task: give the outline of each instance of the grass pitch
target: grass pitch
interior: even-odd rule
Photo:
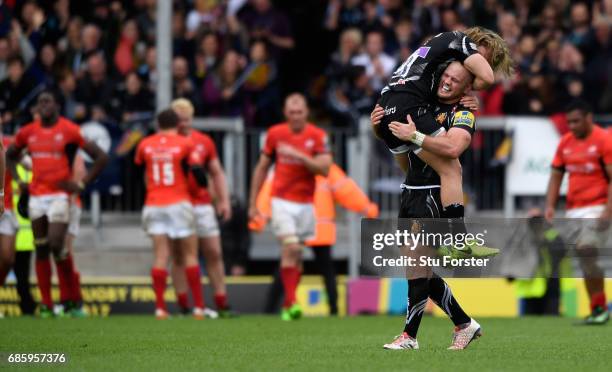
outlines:
[[[574,326],[571,320],[560,318],[478,319],[483,328],[483,336],[464,351],[446,351],[450,344],[452,328],[449,319],[424,317],[419,334],[420,351],[386,351],[381,347],[402,329],[402,317],[309,318],[287,324],[276,317],[258,316],[243,316],[235,319],[196,321],[190,318],[175,318],[165,321],[157,321],[151,316],[115,316],[107,318],[41,320],[33,318],[0,319],[0,369],[13,366],[6,362],[7,353],[66,353],[69,359],[66,365],[53,365],[62,370],[119,370],[123,371],[202,370],[220,371],[233,370],[274,371],[392,371],[396,370],[493,371],[609,371],[612,358],[612,326]]]

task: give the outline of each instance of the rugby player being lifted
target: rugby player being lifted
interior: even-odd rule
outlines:
[[[453,85],[459,82],[448,76],[440,85],[443,73],[450,62],[456,61],[461,63],[474,77],[470,87],[475,90],[485,89],[494,82],[494,71],[507,75],[512,72],[512,64],[506,44],[498,35],[491,31],[477,27],[461,32],[455,31],[438,34],[414,52],[393,74],[387,86],[383,89],[376,109],[371,115],[381,122],[375,128],[376,136],[383,140],[394,156],[401,168],[406,171],[409,166],[408,153],[417,149],[419,158],[436,171],[440,175],[441,217],[455,220],[451,227],[454,233],[466,232],[462,220],[464,214],[461,166],[457,158],[460,153],[455,145],[467,139],[457,131],[449,139],[449,134],[442,136],[446,131],[443,125],[436,120],[437,116],[433,109],[432,103],[437,101],[436,94],[443,100],[447,100]],[[450,254],[455,257],[480,256],[495,255],[498,251],[484,247],[466,246],[463,250],[456,247],[447,247]],[[473,125],[474,117],[472,113],[462,110],[456,119]],[[402,125],[407,119],[409,125]]]

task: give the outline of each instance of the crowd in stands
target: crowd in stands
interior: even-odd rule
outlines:
[[[311,14],[291,13],[292,2],[265,0],[174,0],[172,21],[173,51],[172,66],[173,98],[184,97],[194,102],[197,116],[242,116],[248,126],[266,127],[282,119],[280,104],[286,92],[280,77],[287,76],[286,55],[303,47],[294,36],[296,17],[314,17],[321,14],[317,35],[326,35],[325,40],[306,39],[326,62],[327,66],[305,76],[297,69],[290,72],[310,81],[305,90],[322,121],[338,127],[352,127],[359,116],[369,113],[390,74],[420,43],[439,32],[464,29],[474,25],[484,26],[500,33],[510,46],[518,72],[510,79],[501,80],[482,96],[482,114],[548,115],[559,111],[571,97],[583,97],[592,103],[598,112],[612,112],[612,43],[610,39],[612,22],[612,0],[578,2],[566,0],[346,0],[313,1]],[[91,120],[112,121],[120,125],[154,109],[157,70],[155,40],[156,0],[113,1],[109,0],[69,1],[3,0],[0,6],[0,116],[6,133],[30,120],[35,95],[45,86],[52,86],[62,95],[63,114],[79,123]]]

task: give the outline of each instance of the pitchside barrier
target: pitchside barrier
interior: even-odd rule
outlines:
[[[91,316],[98,317],[127,314],[153,314],[155,305],[155,296],[150,284],[150,277],[125,277],[121,278],[85,277],[82,283],[82,291],[85,309]],[[394,278],[362,278],[350,279],[340,276],[338,282],[338,301],[339,315],[369,315],[386,314],[405,315],[407,286],[405,279]],[[515,317],[522,314],[522,301],[517,295],[515,285],[504,279],[462,279],[452,278],[447,280],[455,296],[460,299],[462,307],[474,317]],[[272,279],[268,277],[229,277],[227,287],[229,300],[234,310],[242,314],[263,314]],[[320,277],[305,276],[297,289],[298,302],[302,305],[305,316],[325,316],[329,314],[326,294]],[[561,290],[560,303],[560,314],[569,317],[586,316],[589,312],[589,300],[581,279],[570,279]],[[21,315],[17,291],[12,280],[5,286],[0,288],[0,312],[10,317]],[[171,313],[177,312],[176,299],[173,289],[169,285],[164,296]],[[436,316],[447,316],[431,302],[426,306],[426,312]],[[203,280],[207,304],[214,304],[207,281]],[[59,290],[55,282],[51,293],[54,300],[58,304]],[[606,286],[608,298],[612,298],[612,279],[607,279]],[[40,294],[34,284],[31,291],[35,301],[40,301]]]

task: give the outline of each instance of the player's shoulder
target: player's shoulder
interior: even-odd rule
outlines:
[[[273,125],[269,127],[267,131],[268,135],[277,135],[287,133],[291,130],[290,129],[288,123],[284,122],[280,123],[278,123]]]
[[[152,135],[148,135],[141,139],[138,145],[138,147],[142,147],[151,143],[155,141],[156,137],[156,134],[150,134]]]
[[[475,116],[472,111],[468,109],[463,107],[459,107],[453,116],[452,122],[452,126],[461,125],[473,128],[475,124]]]
[[[601,127],[599,124],[594,124],[593,127],[593,133],[595,138],[600,139],[605,139],[605,140],[609,139],[612,134],[609,129]]]
[[[604,145],[608,148],[612,145],[612,133],[608,128],[604,128],[600,126],[597,124],[595,124],[593,129],[594,139],[597,143]]]
[[[40,129],[40,121],[36,120],[29,122],[18,129],[17,133],[29,133]]]
[[[559,141],[558,147],[564,147],[568,146],[572,143],[575,142],[576,138],[575,137],[571,131],[569,131],[564,134],[561,137]]]
[[[212,138],[207,134],[195,129],[191,131],[191,138],[193,142],[198,143],[208,143],[213,142]]]
[[[311,134],[322,137],[325,136],[327,136],[327,132],[322,128],[319,127],[312,123],[308,123],[306,126],[306,130],[307,130],[309,134]]]
[[[58,119],[58,123],[60,128],[62,129],[66,128],[72,130],[80,130],[80,126],[67,118],[62,116],[61,115]]]
[[[462,32],[460,31],[445,31],[447,32],[442,32],[435,35],[428,40],[428,43],[443,42],[447,42],[453,40],[462,39],[467,36]]]

